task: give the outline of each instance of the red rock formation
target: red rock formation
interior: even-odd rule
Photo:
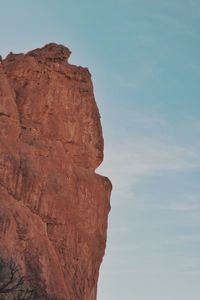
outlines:
[[[111,189],[111,185],[108,179],[95,173],[96,169],[103,160],[103,140],[99,113],[94,98],[91,77],[88,69],[72,65],[67,62],[71,52],[66,47],[51,43],[40,49],[34,50],[25,54],[9,54],[5,60],[0,64],[0,254],[9,257],[13,257],[21,267],[27,278],[31,276],[32,280],[36,286],[42,287],[40,294],[36,299],[51,299],[82,300],[92,300],[96,299],[97,284],[99,269],[104,253],[106,241],[107,219],[110,207],[109,200]]]

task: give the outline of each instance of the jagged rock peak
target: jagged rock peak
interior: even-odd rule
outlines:
[[[68,48],[62,45],[59,45],[55,43],[50,43],[44,46],[45,47],[35,49],[27,53],[27,55],[34,56],[34,57],[40,59],[38,60],[50,61],[67,62],[70,56],[71,52]]]
[[[8,60],[13,60],[19,57],[27,56],[31,56],[35,58],[39,62],[44,62],[42,63],[48,62],[52,62],[67,63],[70,56],[71,52],[68,48],[63,45],[54,43],[50,43],[40,48],[37,48],[28,52],[27,54],[19,53],[21,54],[16,54],[12,52],[10,52],[6,58]]]

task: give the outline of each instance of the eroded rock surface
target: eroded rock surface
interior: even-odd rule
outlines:
[[[111,189],[111,184],[107,178],[96,174],[95,170],[103,160],[103,139],[99,113],[94,98],[91,77],[88,69],[72,65],[67,62],[71,52],[64,46],[51,43],[40,49],[36,49],[25,54],[10,54],[0,64],[0,254],[9,257],[13,257],[21,267],[26,277],[31,277],[35,285],[39,284],[42,291],[37,299],[95,300],[99,270],[104,253],[106,242],[107,219],[110,208],[109,200]]]

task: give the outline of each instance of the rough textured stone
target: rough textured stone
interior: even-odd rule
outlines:
[[[0,64],[0,249],[1,255],[14,258],[21,267],[26,277],[33,276],[36,285],[40,285],[43,291],[38,299],[47,299],[92,300],[96,299],[97,282],[100,265],[104,254],[106,242],[107,219],[110,208],[109,200],[111,189],[110,181],[106,178],[95,173],[95,169],[99,166],[103,158],[103,139],[99,113],[94,98],[91,77],[88,69],[72,65],[67,62],[71,52],[64,46],[51,43],[40,49],[36,49],[25,54],[10,54]]]

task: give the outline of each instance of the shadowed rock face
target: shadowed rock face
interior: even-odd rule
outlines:
[[[71,65],[67,61],[71,52],[64,46],[51,43],[40,49],[36,49],[26,54],[9,54],[5,60],[0,64],[0,254],[9,257],[13,257],[20,266],[27,278],[31,276],[34,286],[39,285],[42,290],[41,295],[36,299],[44,299],[89,300],[95,300],[99,269],[104,253],[106,242],[107,219],[110,208],[109,200],[111,189],[110,181],[105,177],[96,174],[95,170],[103,160],[103,139],[99,113],[94,98],[91,77],[88,69]]]

